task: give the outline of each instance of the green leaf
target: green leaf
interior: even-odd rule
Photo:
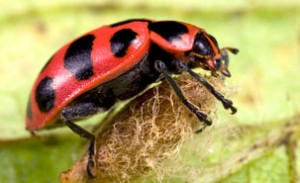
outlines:
[[[287,132],[285,126],[292,121],[299,124],[300,101],[299,28],[300,6],[298,0],[278,1],[269,0],[261,1],[200,1],[142,1],[134,0],[124,1],[120,0],[96,2],[91,0],[87,1],[80,0],[62,2],[57,0],[47,1],[19,1],[13,0],[0,3],[1,8],[0,17],[0,40],[1,44],[0,55],[0,102],[1,106],[0,111],[0,168],[0,182],[58,182],[59,173],[69,168],[72,164],[85,151],[82,142],[76,135],[63,135],[69,134],[69,130],[52,130],[37,134],[48,140],[32,138],[25,129],[24,120],[28,96],[31,87],[40,70],[53,53],[62,45],[83,33],[102,25],[129,18],[146,17],[156,19],[166,19],[179,20],[200,26],[216,37],[221,47],[226,46],[238,47],[241,53],[231,58],[230,69],[232,77],[226,81],[236,95],[231,97],[238,108],[238,113],[232,116],[220,106],[218,117],[214,127],[198,137],[183,151],[184,164],[192,167],[193,178],[194,182],[291,182],[299,181],[300,164],[299,159],[300,151],[297,146],[290,146],[291,141],[299,143],[299,125],[295,124],[295,129]],[[272,133],[282,135],[291,134],[287,141],[276,146],[261,146],[262,154],[255,151],[245,152],[260,142],[267,140]],[[166,178],[164,182],[185,182],[184,170],[182,174]],[[231,160],[238,155],[249,158],[240,163]],[[150,178],[142,181],[147,182],[156,182],[155,178]],[[97,117],[91,120],[98,121]]]

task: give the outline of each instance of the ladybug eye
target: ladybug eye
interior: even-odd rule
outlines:
[[[193,53],[194,52],[200,55],[204,56],[208,56],[213,54],[213,51],[209,41],[202,32],[198,32],[196,36],[195,37],[193,49]]]
[[[221,65],[221,61],[222,60],[218,59],[213,62],[214,64],[214,66],[215,70],[219,70],[219,69]]]

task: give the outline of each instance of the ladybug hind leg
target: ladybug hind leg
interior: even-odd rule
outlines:
[[[87,164],[86,169],[87,172],[89,177],[95,177],[94,169],[95,167],[95,138],[94,134],[91,133],[82,128],[74,123],[70,121],[65,121],[65,124],[74,132],[82,137],[87,138],[90,142],[89,148],[88,151],[88,160]]]
[[[80,103],[73,106],[69,106],[62,109],[61,114],[61,119],[62,117],[64,123],[75,133],[82,137],[87,138],[90,142],[90,143],[88,151],[88,161],[86,169],[87,172],[89,177],[95,177],[95,156],[95,135],[90,132],[86,130],[72,122],[73,120],[78,119],[82,119],[92,115],[101,111],[103,111],[103,108],[97,106],[96,104],[92,103]]]
[[[71,121],[75,120],[84,119],[89,117],[100,112],[106,111],[108,109],[106,108],[100,107],[94,103],[90,102],[85,102],[87,103],[78,103],[74,105],[65,107],[61,111],[61,118],[65,121]]]

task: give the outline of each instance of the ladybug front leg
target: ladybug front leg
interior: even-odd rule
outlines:
[[[178,61],[177,63],[176,61],[177,66],[176,64],[177,69],[181,71],[181,72],[185,71],[187,72],[194,78],[204,86],[220,101],[221,101],[225,109],[230,109],[232,114],[236,113],[237,111],[237,109],[233,106],[233,102],[232,101],[227,99],[220,93],[216,90],[215,89],[207,80],[200,75],[191,70],[186,64],[186,63]]]
[[[103,109],[97,106],[96,104],[92,103],[80,103],[73,106],[69,106],[62,109],[61,114],[61,119],[62,117],[64,123],[74,132],[82,137],[87,138],[90,142],[90,143],[88,151],[88,155],[87,172],[90,177],[95,177],[94,173],[95,163],[95,157],[94,159],[95,153],[95,138],[94,134],[91,133],[72,122],[73,120],[78,119],[82,119],[97,113]]]
[[[207,120],[207,115],[204,113],[198,110],[198,108],[188,101],[183,94],[181,90],[177,84],[172,78],[164,62],[160,60],[156,60],[158,61],[155,61],[155,69],[162,74],[163,74],[164,77],[173,89],[180,100],[188,109],[196,115],[199,120],[204,122],[206,126],[207,125],[211,125],[212,123],[211,121]],[[196,131],[199,132],[203,129]]]

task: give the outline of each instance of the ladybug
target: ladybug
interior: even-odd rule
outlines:
[[[200,75],[190,69],[199,67],[210,71],[213,76],[220,75],[230,77],[228,69],[229,61],[227,51],[237,54],[237,49],[228,47],[220,49],[215,38],[203,29],[187,23],[172,21],[157,21],[146,19],[131,19],[98,28],[87,33],[63,46],[49,60],[39,74],[32,88],[27,106],[26,123],[26,129],[31,132],[45,128],[54,127],[60,124],[66,124],[71,130],[90,141],[87,168],[88,176],[94,177],[93,168],[95,167],[94,154],[95,139],[94,135],[74,123],[74,121],[82,119],[103,111],[107,111],[117,102],[132,98],[146,89],[151,84],[164,79],[168,82],[184,105],[201,121],[208,125],[212,124],[204,113],[186,99],[177,83],[172,79],[172,75],[187,72],[197,81],[203,84],[223,105],[225,109],[230,109],[233,114],[237,111],[232,102],[217,91]]]

